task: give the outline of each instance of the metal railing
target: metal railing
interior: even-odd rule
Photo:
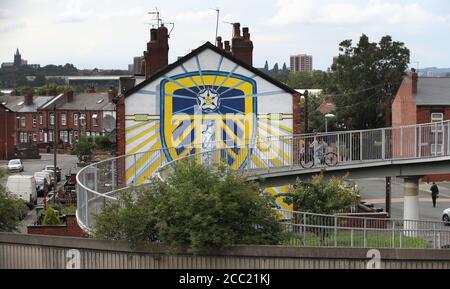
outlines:
[[[311,154],[333,152],[337,158],[337,165],[358,164],[365,164],[389,160],[412,159],[419,159],[450,156],[450,122],[442,122],[398,127],[367,130],[349,131],[261,138],[243,141],[242,145],[226,146],[234,141],[217,143],[215,149],[203,151],[200,144],[189,147],[162,149],[121,156],[90,165],[80,170],[77,176],[77,218],[79,225],[88,232],[95,225],[93,215],[99,213],[107,202],[117,201],[117,194],[122,191],[140,185],[144,185],[150,183],[150,177],[157,173],[162,179],[175,161],[184,158],[192,158],[208,165],[219,163],[227,163],[232,169],[253,171],[266,170],[283,167],[293,168],[302,166],[302,158]],[[197,152],[169,160],[175,151]],[[321,165],[314,162],[314,166]]]

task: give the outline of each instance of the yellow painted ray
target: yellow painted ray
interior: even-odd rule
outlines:
[[[151,177],[151,176],[161,164],[161,159],[159,158],[158,157],[149,169],[148,169],[138,177],[137,184],[141,184],[143,183]]]
[[[159,133],[156,133],[143,142],[141,143],[130,151],[127,153],[130,154],[138,153],[138,151],[152,141],[159,137]]]
[[[290,156],[285,152],[275,145],[271,145],[268,149],[272,149],[273,150],[281,157],[287,162],[289,162],[290,158]],[[263,137],[259,132],[258,133],[258,137]],[[257,144],[266,144],[263,142],[261,142]],[[288,149],[292,149],[292,147],[288,147]]]
[[[128,145],[141,138],[145,135],[150,133],[155,130],[159,129],[159,124],[155,124],[155,125],[133,137],[130,139],[126,141],[126,145]]]
[[[139,171],[139,170],[154,154],[159,152],[158,150],[160,147],[160,142],[156,142],[152,147],[149,152],[146,153],[139,157],[140,158],[136,160],[136,166],[132,165],[126,172],[126,178],[127,180],[134,176],[135,171],[134,170],[135,166],[137,171]]]
[[[194,128],[194,123],[191,123],[183,132],[176,140],[173,140],[173,145],[174,147],[178,147],[183,141],[187,136],[189,136]]]
[[[272,157],[269,154],[269,149],[266,147],[262,147],[265,145],[261,143],[258,143],[258,148],[262,153],[268,157]],[[279,167],[283,165],[283,164],[279,159],[275,158],[274,158],[267,159],[274,164]]]
[[[137,124],[131,126],[127,128],[126,127],[126,132],[128,133],[133,131],[145,125],[150,124],[150,123],[156,121],[154,120],[148,120],[150,121],[140,122]]]
[[[289,134],[291,134],[293,133],[293,129],[278,122],[275,126],[280,128]],[[262,119],[258,119],[258,124],[261,123],[266,125],[269,126],[273,123],[272,122],[271,120]]]

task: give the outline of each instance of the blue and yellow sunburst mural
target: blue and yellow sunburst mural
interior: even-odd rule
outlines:
[[[281,141],[268,146],[262,143],[255,146],[248,146],[258,138],[278,137],[292,134],[292,104],[291,95],[277,87],[266,83],[255,74],[244,71],[236,64],[219,55],[209,56],[206,63],[201,63],[199,56],[193,57],[189,70],[181,63],[177,69],[180,73],[169,72],[141,89],[126,99],[126,107],[134,107],[134,109],[128,109],[126,117],[126,153],[138,155],[129,157],[126,162],[126,183],[140,184],[146,182],[156,169],[164,162],[218,148],[225,148],[218,157],[226,161],[234,170],[249,166],[263,168],[272,163],[278,165],[289,162],[289,154],[283,150],[285,145]],[[267,192],[273,195],[287,193],[287,187],[267,188]],[[290,209],[279,197],[278,203],[281,208]],[[278,97],[280,102],[274,105],[272,100]],[[151,99],[151,109],[146,107]],[[228,61],[227,65],[225,70],[224,61]],[[283,108],[274,111],[277,106]],[[210,63],[215,58],[216,63]]]

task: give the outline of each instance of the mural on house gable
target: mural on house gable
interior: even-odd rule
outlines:
[[[136,166],[133,159],[128,160],[126,176],[128,183],[144,183],[163,161],[176,159],[188,155],[212,150],[216,148],[223,148],[215,157],[224,160],[235,169],[248,167],[262,168],[271,163],[278,165],[287,164],[291,156],[287,149],[286,141],[275,141],[270,147],[262,143],[254,144],[255,138],[267,138],[293,134],[292,95],[211,50],[205,50],[161,77],[150,83],[125,99],[126,117],[126,154],[143,153],[136,155]],[[287,192],[286,187],[268,189],[269,193],[276,195]],[[163,152],[157,151],[162,148]],[[282,206],[287,209],[287,205]]]

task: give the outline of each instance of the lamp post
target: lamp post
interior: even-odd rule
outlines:
[[[325,117],[325,131],[327,134],[328,130],[328,118],[332,118],[336,116],[335,115],[328,113],[330,114],[326,114]]]
[[[9,111],[9,109],[5,109],[5,160],[8,160],[8,137],[7,122],[7,118],[8,120],[7,116]]]

